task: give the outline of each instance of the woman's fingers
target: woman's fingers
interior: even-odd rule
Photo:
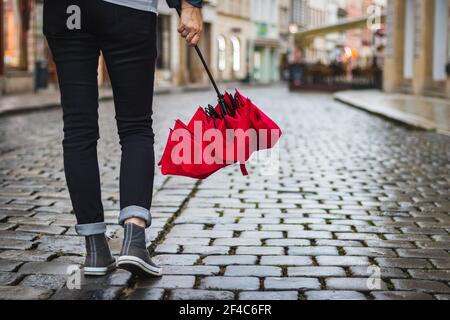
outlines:
[[[196,31],[198,32],[191,32],[185,37],[188,44],[188,45],[193,46],[194,46],[199,42],[201,34],[201,31]]]
[[[189,32],[183,24],[181,24],[178,29],[178,33],[179,32],[181,36],[185,38]]]
[[[190,46],[194,46],[195,45],[199,42],[201,34],[201,30],[197,29],[191,29],[183,28],[181,32],[180,33],[182,37],[186,39],[186,41]]]
[[[177,30],[180,34],[185,31],[185,25],[182,23],[180,23],[178,28]]]
[[[201,14],[201,10],[185,3],[181,11],[180,24],[178,28],[178,31],[183,38],[185,38],[187,43],[192,46],[198,43],[201,35],[202,31],[203,22]]]
[[[178,29],[178,31],[183,38],[190,38],[190,40],[196,35],[201,33],[201,27],[194,25],[193,26],[187,25],[181,25]]]
[[[190,33],[184,38],[186,38],[186,42],[189,44],[192,39],[195,35],[194,33]]]
[[[189,30],[184,30],[181,34],[181,35],[183,38],[187,38],[190,33]]]
[[[189,42],[188,40],[188,44],[191,46],[193,46],[197,45],[200,39],[200,34],[196,34]]]

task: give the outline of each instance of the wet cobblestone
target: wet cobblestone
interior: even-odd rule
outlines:
[[[250,177],[241,177],[238,167],[232,166],[203,181],[161,176],[157,169],[152,210],[154,224],[148,231],[150,250],[165,269],[162,279],[142,280],[134,279],[126,271],[118,271],[109,276],[87,281],[81,290],[70,290],[63,284],[67,265],[82,263],[84,253],[84,240],[75,235],[73,226],[75,222],[65,181],[62,163],[62,126],[60,109],[0,118],[0,299],[340,299],[447,299],[450,289],[450,137],[403,127],[333,101],[331,96],[319,94],[294,94],[281,87],[244,89],[243,93],[249,96],[280,124],[284,132],[280,147],[279,173],[270,175],[260,165],[249,164]],[[118,176],[120,150],[111,102],[102,102],[100,110],[101,139],[98,148],[102,182],[102,193],[112,252],[119,254],[123,233],[117,222],[119,207]],[[187,120],[198,104],[213,103],[214,95],[208,91],[176,95],[160,95],[155,98],[155,123],[157,159],[161,154],[169,129],[177,117]],[[374,278],[382,280],[379,288],[367,285]],[[189,106],[180,106],[179,101],[189,101]]]

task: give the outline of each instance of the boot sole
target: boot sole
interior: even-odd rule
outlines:
[[[96,276],[100,276],[105,275],[112,271],[116,269],[117,265],[116,261],[115,261],[106,267],[84,267],[84,274],[87,275]]]
[[[162,268],[153,266],[147,263],[143,260],[137,257],[133,256],[120,256],[117,261],[117,266],[122,269],[124,269],[140,277],[145,277],[156,276],[158,277],[162,275]]]

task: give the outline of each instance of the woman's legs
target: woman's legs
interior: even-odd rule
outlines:
[[[68,30],[67,25],[67,9],[72,3],[67,0],[46,0],[44,10],[44,29],[57,66],[63,111],[64,127],[64,159],[66,178],[74,210],[78,221],[77,230],[82,233],[91,231],[90,228],[103,228],[103,209],[101,201],[100,180],[96,148],[99,137],[98,118],[98,95],[97,76],[98,60],[101,49],[106,60],[113,88],[118,129],[122,151],[120,179],[120,204],[121,208],[120,223],[130,218],[143,219],[148,227],[151,221],[150,214],[154,169],[154,135],[152,129],[152,110],[154,75],[156,55],[156,14],[148,12],[140,11],[100,1],[78,1],[81,11],[81,29]]]
[[[108,69],[114,94],[116,117],[122,152],[120,174],[120,216],[119,223],[123,225],[130,218],[142,219],[147,227],[151,224],[150,208],[151,204],[155,161],[154,156],[154,134],[152,128],[152,111],[154,76],[156,56],[156,14],[148,12],[140,11],[124,7],[112,5],[116,12],[114,25],[107,28],[100,27],[99,34],[100,44]],[[111,7],[109,3],[104,7]]]
[[[122,152],[120,175],[120,212],[119,223],[125,227],[123,246],[116,265],[135,274],[146,276],[158,276],[162,274],[161,268],[150,259],[146,246],[145,235],[145,227],[149,227],[151,223],[150,209],[152,197],[155,161],[154,156],[154,134],[152,128],[152,111],[154,76],[156,57],[156,14],[113,5],[115,13],[114,25],[105,28],[106,22],[101,23],[98,31],[101,49],[105,58],[113,88],[118,130]],[[112,5],[104,4],[105,8]]]
[[[64,129],[63,151],[64,155],[64,166],[67,184],[78,223],[77,230],[84,235],[104,229],[103,220],[103,209],[101,198],[100,179],[96,148],[99,137],[98,118],[98,98],[97,71],[100,49],[94,35],[88,32],[85,23],[80,30],[69,30],[66,25],[67,9],[71,2],[62,0],[45,1],[44,8],[44,30],[56,64],[61,94],[61,102],[63,111]],[[82,7],[81,16],[85,13]]]
[[[47,0],[44,4],[44,29],[57,69],[61,93],[61,103],[63,111],[64,133],[63,146],[65,175],[73,207],[77,220],[76,230],[79,235],[86,237],[86,258],[84,266],[85,275],[103,275],[116,267],[115,259],[111,256],[105,235],[106,228],[101,200],[100,177],[97,156],[97,142],[99,138],[98,117],[98,97],[97,72],[100,49],[95,35],[91,33],[88,25],[85,20],[80,29],[69,29],[67,25],[68,12],[71,2],[64,0]],[[85,17],[88,11],[83,1],[77,1],[80,17]]]
[[[128,221],[125,231],[124,246],[121,253],[122,267],[132,271],[140,271],[145,275],[160,275],[162,270],[151,261],[145,243],[145,229],[138,225],[151,226],[150,208],[151,204],[155,161],[153,148],[154,138],[152,127],[152,110],[154,75],[156,56],[156,14],[127,8],[102,1],[79,1],[82,20],[80,29],[68,30],[66,23],[68,0],[46,0],[44,11],[44,27],[57,67],[60,84],[64,119],[64,161],[67,182],[78,224],[76,228],[78,234],[86,236],[87,254],[86,264],[92,274],[101,274],[107,272],[115,265],[109,251],[104,234],[106,226],[103,220],[103,209],[101,201],[100,180],[96,147],[99,136],[98,121],[98,99],[97,76],[98,58],[101,50],[105,57],[114,93],[117,123],[122,149],[120,180],[120,211],[119,223],[123,225]]]

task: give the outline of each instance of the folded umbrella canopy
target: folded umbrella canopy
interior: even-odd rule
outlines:
[[[194,46],[196,51],[218,96],[218,104],[214,107],[209,105],[206,109],[199,107],[189,123],[185,125],[180,119],[176,120],[174,128],[170,130],[168,140],[161,159],[158,164],[163,175],[171,175],[184,176],[199,179],[204,179],[221,169],[235,163],[240,163],[241,170],[244,176],[249,174],[244,164],[255,151],[273,148],[278,141],[282,133],[278,125],[258,108],[251,100],[245,97],[237,90],[233,95],[229,93],[222,94],[219,90],[217,85],[198,46]]]

